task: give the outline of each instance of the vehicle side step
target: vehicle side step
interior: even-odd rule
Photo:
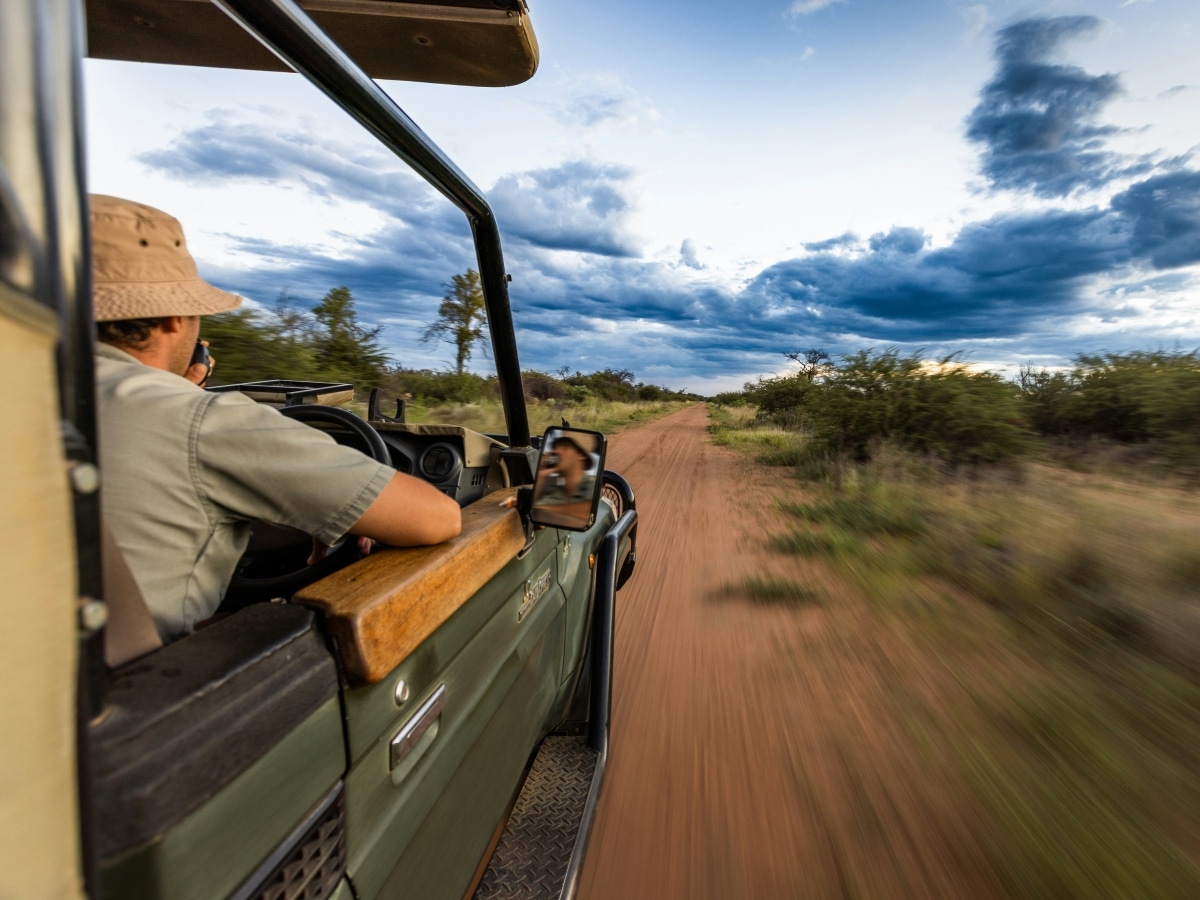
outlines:
[[[475,900],[563,900],[574,895],[604,773],[604,756],[590,747],[584,737],[550,736],[541,745],[487,869],[474,895]]]

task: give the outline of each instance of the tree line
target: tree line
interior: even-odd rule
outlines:
[[[247,308],[203,318],[201,336],[211,344],[216,363],[211,384],[218,385],[282,378],[293,380],[349,382],[362,392],[379,385],[396,394],[409,393],[419,402],[446,404],[481,402],[498,396],[497,376],[476,374],[465,367],[478,349],[486,355],[487,336],[486,313],[478,274],[470,269],[449,281],[435,321],[425,328],[422,341],[444,341],[454,347],[454,368],[443,370],[406,368],[395,364],[379,341],[383,326],[370,326],[360,322],[352,293],[347,286],[334,287],[310,310],[299,309],[283,291],[271,312]],[[703,399],[699,395],[639,382],[631,370],[610,368],[586,374],[562,369],[554,374],[527,369],[522,376],[527,400],[562,403],[584,403],[592,400],[629,402]]]
[[[891,350],[863,350],[837,360],[816,349],[786,355],[800,364],[799,372],[746,384],[743,391],[718,395],[717,402],[754,404],[760,416],[787,428],[809,432],[809,453],[866,460],[881,440],[940,457],[952,464],[1002,461],[1032,451],[1040,438],[1076,445],[1098,441],[1143,445],[1152,455],[1172,464],[1200,466],[1200,358],[1195,351],[1143,351],[1076,356],[1072,368],[1056,371],[1024,366],[1015,380],[969,368],[957,354],[933,361]]]

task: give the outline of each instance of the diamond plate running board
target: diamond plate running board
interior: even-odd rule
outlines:
[[[474,900],[568,900],[575,894],[583,858],[594,817],[605,766],[604,755],[591,748],[583,737],[551,736],[543,740],[491,860],[474,895]]]

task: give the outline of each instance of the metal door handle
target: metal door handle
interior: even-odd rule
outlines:
[[[420,707],[393,738],[390,743],[390,768],[393,769],[408,755],[439,717],[445,705],[445,684],[439,686],[432,696]]]

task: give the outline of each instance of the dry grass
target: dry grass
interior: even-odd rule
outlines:
[[[868,466],[833,461],[806,470],[798,499],[779,503],[796,523],[771,539],[776,552],[799,556],[795,566],[825,565],[864,597],[869,613],[855,626],[863,635],[888,634],[914,651],[913,677],[889,675],[895,683],[907,682],[902,719],[926,763],[967,795],[961,845],[984,849],[974,864],[986,869],[1000,896],[1059,897],[1200,897],[1200,637],[1200,494],[1184,485],[1045,465],[949,472],[929,461],[882,447]],[[722,442],[754,456],[757,426],[741,412],[743,439]],[[880,694],[874,702],[891,705],[897,698]]]
[[[768,465],[793,466],[799,462],[803,439],[795,432],[785,430],[778,425],[757,420],[755,408],[748,406],[721,406],[709,404],[709,412],[711,420],[709,430],[713,443],[752,455],[758,462]]]

